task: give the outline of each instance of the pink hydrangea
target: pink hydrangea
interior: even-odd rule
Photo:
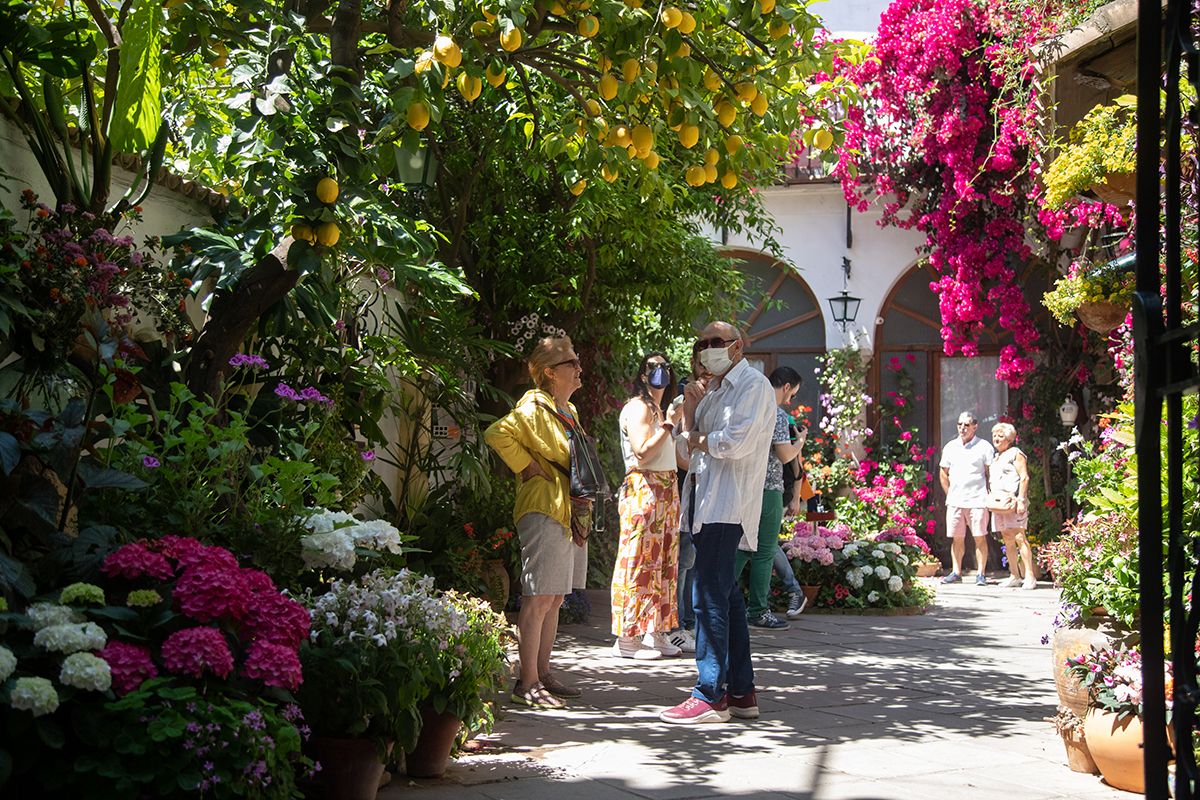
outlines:
[[[274,644],[297,648],[308,636],[310,625],[310,614],[301,604],[290,598],[275,592],[270,593],[258,593],[254,595],[248,607],[244,622],[244,639],[249,640],[270,642]]]
[[[122,546],[105,558],[101,571],[111,577],[132,580],[149,577],[159,580],[168,580],[174,573],[174,569],[162,554],[149,549],[143,541],[136,541]]]
[[[153,662],[149,649],[143,646],[112,640],[96,654],[109,664],[112,676],[112,688],[117,695],[124,695],[139,688],[144,681],[157,676],[158,672]]]
[[[295,648],[277,644],[267,641],[259,641],[251,644],[241,673],[249,678],[260,680],[266,685],[295,690],[302,681],[301,665]]]
[[[173,596],[180,610],[189,617],[201,622],[207,622],[221,619],[238,620],[245,616],[249,598],[245,583],[240,568],[228,569],[222,564],[200,563],[185,570],[176,583]]]
[[[278,589],[269,575],[260,570],[249,568],[244,568],[240,570],[242,578],[247,590],[253,594],[257,594],[262,593],[266,594],[273,593],[278,593]]]
[[[167,536],[159,540],[162,550],[171,558],[177,561],[181,567],[205,566],[229,570],[238,570],[239,566],[235,556],[225,548],[205,545],[194,538],[187,537]]]
[[[233,671],[233,658],[226,640],[220,631],[212,627],[194,627],[177,631],[168,636],[162,647],[162,660],[167,670],[174,674],[200,678],[206,671],[222,678],[228,677]]]

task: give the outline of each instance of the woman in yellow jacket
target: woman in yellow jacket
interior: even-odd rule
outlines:
[[[514,514],[522,555],[522,598],[518,621],[520,672],[512,694],[513,702],[534,707],[562,707],[562,698],[579,697],[580,690],[557,680],[550,671],[550,656],[557,630],[558,610],[566,593],[585,586],[587,561],[586,533],[571,533],[571,504],[567,474],[570,464],[567,426],[577,427],[577,412],[568,400],[581,385],[582,368],[569,337],[545,337],[538,341],[527,362],[535,387],[524,395],[509,414],[493,423],[485,433],[485,440],[518,477]]]

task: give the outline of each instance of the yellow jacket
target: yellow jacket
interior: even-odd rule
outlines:
[[[544,390],[532,389],[521,398],[510,413],[494,422],[484,433],[485,441],[518,477],[513,519],[516,523],[528,512],[543,513],[562,524],[569,534],[571,514],[568,478],[557,465],[569,470],[570,462],[568,441],[563,425],[551,411],[555,406],[554,398]],[[535,459],[551,480],[537,477],[524,482],[519,474]],[[574,406],[569,404],[572,415],[579,419]]]

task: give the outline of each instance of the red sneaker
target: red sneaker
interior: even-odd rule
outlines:
[[[665,722],[677,724],[694,724],[729,721],[731,715],[726,698],[722,698],[717,704],[711,704],[704,700],[692,696],[677,706],[666,710],[660,713],[659,718]]]
[[[732,716],[741,719],[757,719],[760,715],[757,700],[756,691],[752,690],[749,694],[739,697],[727,694],[725,698],[730,712]]]

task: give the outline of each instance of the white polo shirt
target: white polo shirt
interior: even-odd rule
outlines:
[[[949,507],[968,508],[985,508],[988,493],[987,482],[987,471],[995,456],[995,451],[991,443],[975,436],[965,444],[957,437],[944,447],[939,467],[949,470],[949,488],[945,504]]]

